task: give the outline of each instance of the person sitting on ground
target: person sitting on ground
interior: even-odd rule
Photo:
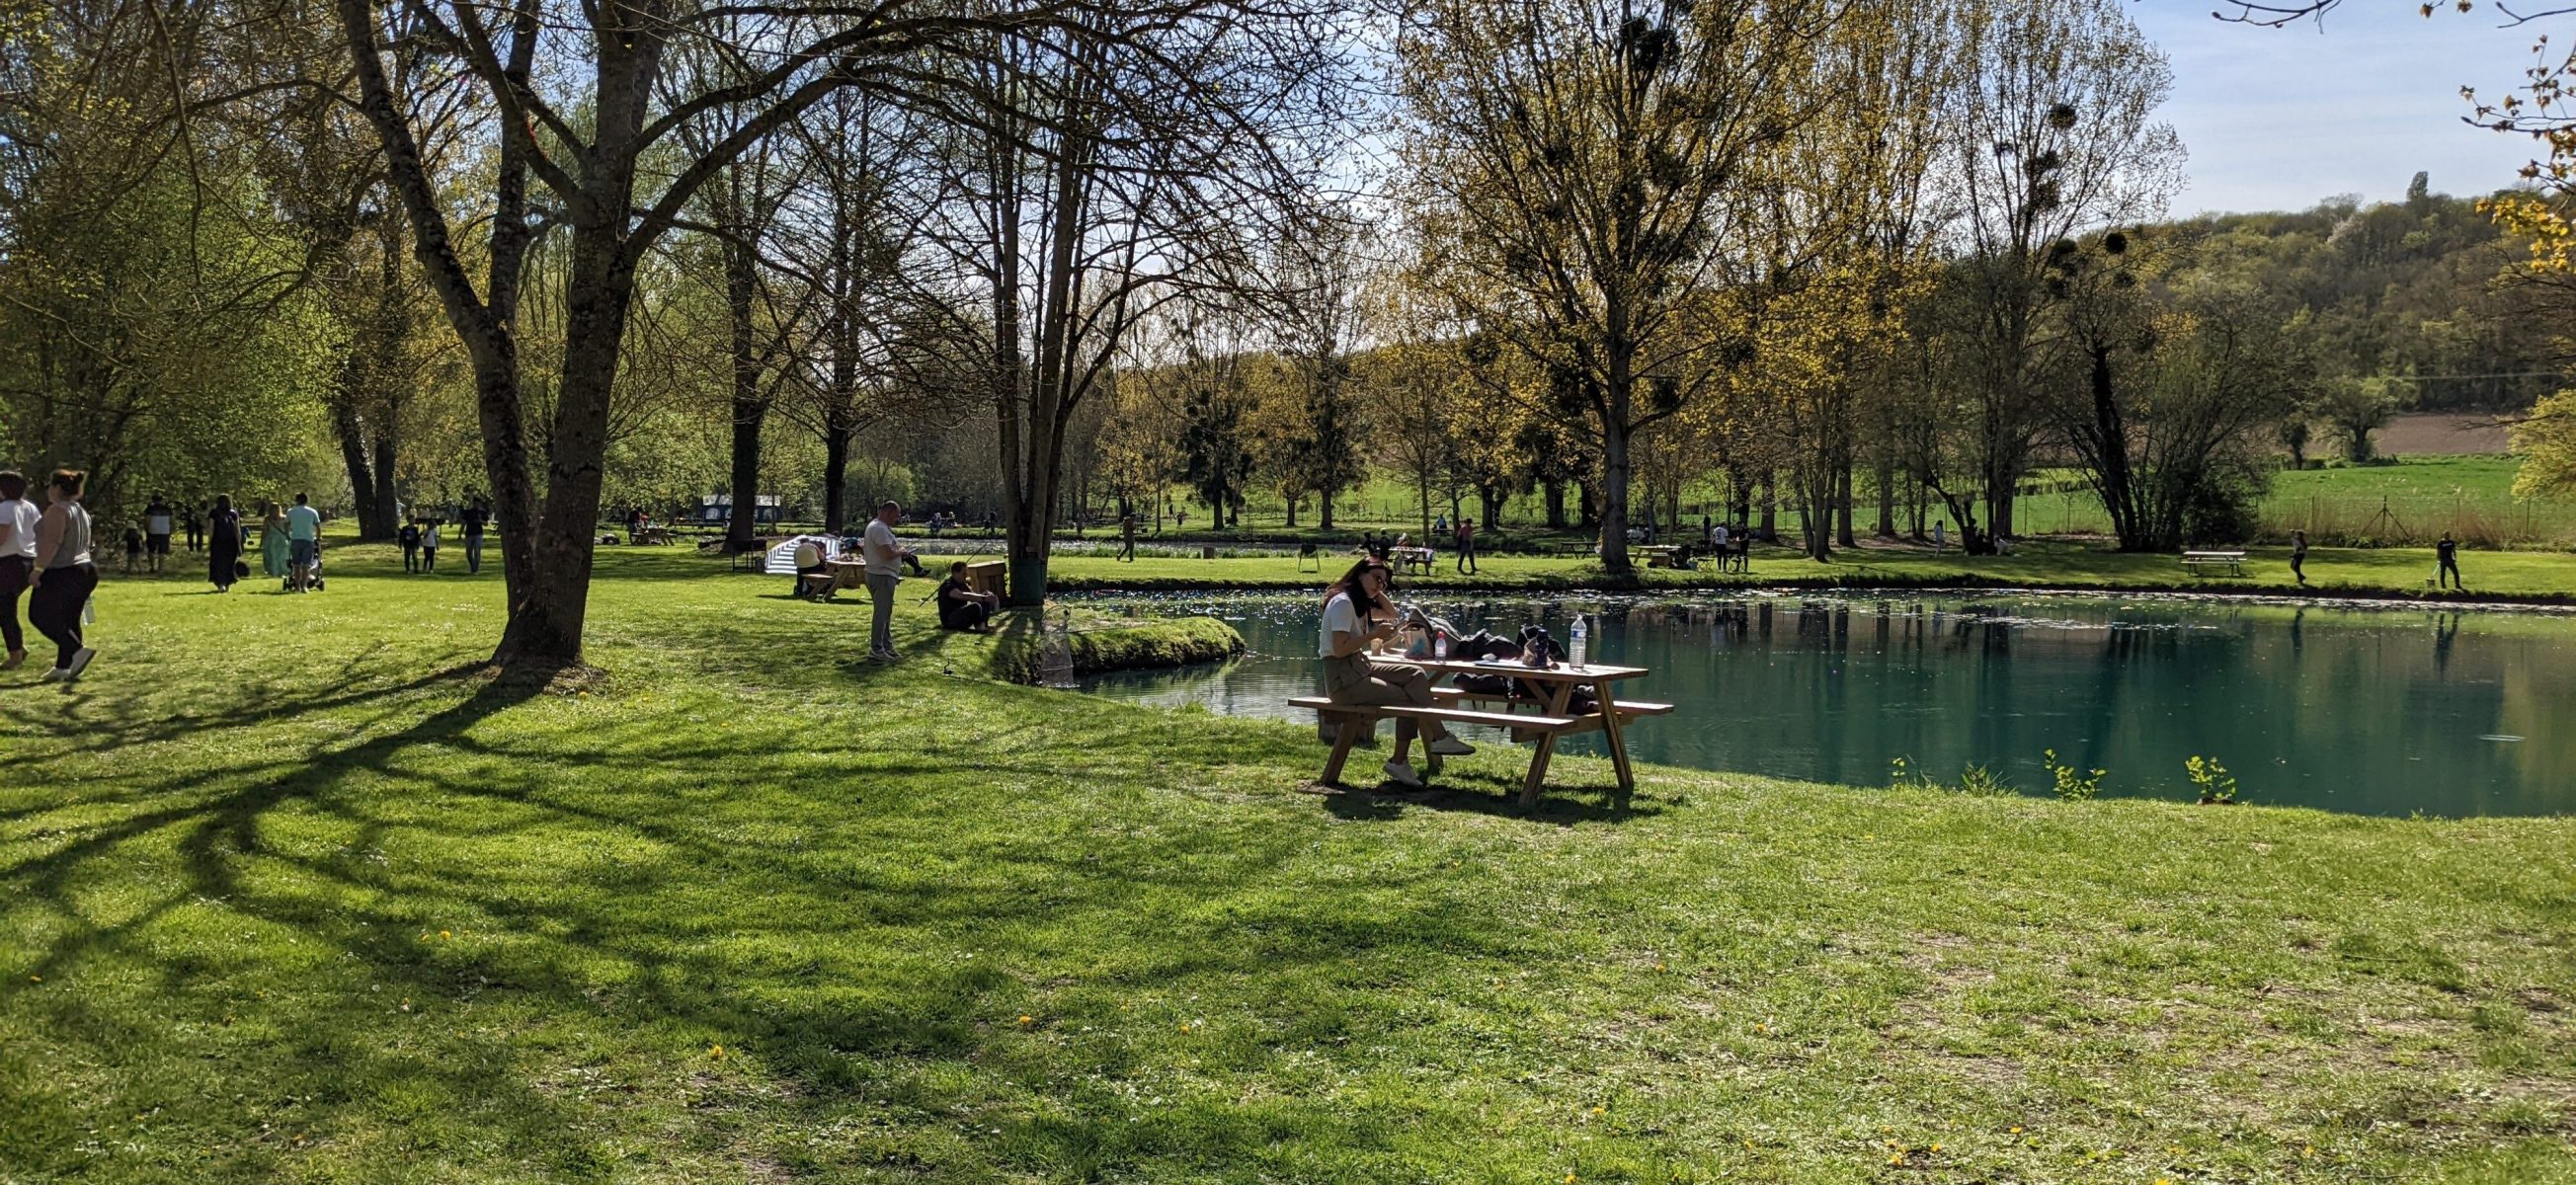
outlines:
[[[1418,667],[1399,665],[1374,666],[1367,655],[1372,646],[1392,640],[1397,630],[1397,614],[1387,594],[1393,574],[1383,561],[1372,558],[1359,561],[1327,590],[1318,653],[1325,660],[1324,683],[1325,697],[1338,704],[1374,706],[1403,705],[1430,707],[1434,702],[1428,675]],[[1389,780],[1412,789],[1424,785],[1406,758],[1417,730],[1425,737],[1427,751],[1442,756],[1470,754],[1474,748],[1450,735],[1439,720],[1417,721],[1399,716],[1396,721],[1394,753],[1382,768]]]
[[[935,603],[942,628],[947,630],[990,633],[990,620],[999,609],[999,596],[992,593],[974,591],[966,583],[966,561],[952,562],[949,576],[935,589]]]

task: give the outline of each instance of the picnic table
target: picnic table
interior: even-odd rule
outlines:
[[[2217,569],[2224,568],[2229,576],[2242,577],[2246,553],[2242,551],[2184,551],[2181,557],[2181,564],[2186,571],[2195,576],[2209,575]]]
[[[811,593],[817,600],[830,600],[839,590],[862,588],[865,583],[865,560],[854,558],[831,558],[826,560],[826,572],[818,574],[809,574],[803,578],[812,585]]]
[[[1632,546],[1631,550],[1645,557],[1647,567],[1678,568],[1678,557],[1683,549],[1677,545],[1667,545],[1648,544]]]
[[[1404,665],[1424,670],[1435,681],[1433,706],[1338,704],[1323,696],[1294,697],[1288,703],[1342,724],[1320,780],[1333,786],[1364,727],[1372,730],[1379,718],[1403,718],[1506,728],[1514,743],[1535,743],[1518,803],[1525,808],[1537,802],[1558,739],[1597,731],[1604,734],[1622,794],[1633,793],[1633,775],[1623,729],[1637,717],[1670,714],[1673,705],[1614,699],[1613,684],[1650,674],[1647,668],[1601,664],[1572,665],[1532,668],[1515,661],[1473,661],[1414,659],[1388,654],[1371,656],[1372,665]],[[1536,685],[1543,693],[1538,697],[1470,692],[1436,685],[1444,678],[1461,675],[1499,676]],[[1588,690],[1596,704],[1591,711],[1577,714],[1569,709],[1578,690]],[[1440,756],[1429,755],[1426,770],[1436,775],[1442,765]]]
[[[675,536],[669,527],[649,526],[632,532],[631,543],[635,545],[668,545],[675,542]]]
[[[1435,553],[1430,547],[1395,547],[1389,549],[1389,561],[1400,571],[1412,571],[1427,574],[1434,569]]]

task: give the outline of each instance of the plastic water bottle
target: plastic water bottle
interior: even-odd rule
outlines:
[[[1570,631],[1570,647],[1569,660],[1571,665],[1579,668],[1586,664],[1588,649],[1588,630],[1586,618],[1578,614],[1573,620]]]
[[[1450,645],[1450,639],[1445,631],[1434,630],[1434,656],[1437,661],[1445,662],[1449,659]]]

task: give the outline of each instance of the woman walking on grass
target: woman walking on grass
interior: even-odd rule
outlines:
[[[0,670],[14,669],[24,663],[26,656],[24,636],[18,617],[18,604],[33,572],[41,512],[26,498],[27,480],[16,470],[0,470],[0,641],[5,641],[6,657],[0,660]]]
[[[57,664],[43,679],[49,682],[71,682],[79,678],[96,653],[84,644],[81,618],[99,577],[92,557],[92,523],[80,500],[85,484],[85,472],[58,469],[48,482],[48,504],[39,522],[29,619],[39,631],[57,645]]]
[[[239,513],[233,506],[227,493],[216,497],[208,528],[209,579],[219,593],[227,592],[238,579],[242,533]]]
[[[266,509],[262,524],[261,549],[263,571],[268,577],[283,580],[289,571],[290,551],[286,520],[282,504],[272,499],[266,502]]]

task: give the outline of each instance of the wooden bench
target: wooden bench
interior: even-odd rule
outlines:
[[[841,585],[840,577],[828,567],[825,571],[800,573],[798,579],[799,595],[817,601],[829,601]]]
[[[2179,559],[2185,571],[2196,577],[2210,575],[2222,567],[2227,575],[2234,577],[2244,577],[2243,564],[2247,554],[2242,551],[2185,551]]]
[[[1408,659],[1395,655],[1374,656],[1373,663],[1411,666],[1437,678],[1448,675],[1510,678],[1542,689],[1542,698],[1434,687],[1430,707],[1343,705],[1321,696],[1291,697],[1290,706],[1355,723],[1371,723],[1384,716],[1502,727],[1515,743],[1535,742],[1518,803],[1525,808],[1536,804],[1557,741],[1564,736],[1603,732],[1622,794],[1634,792],[1633,773],[1623,738],[1624,725],[1637,718],[1671,713],[1672,704],[1619,702],[1612,694],[1612,683],[1649,674],[1644,668],[1598,664],[1531,669],[1518,664]],[[1360,729],[1340,728],[1322,780],[1337,785],[1343,762]],[[1568,711],[1578,690],[1587,692],[1598,705],[1588,713]],[[1492,711],[1463,707],[1472,703],[1497,704],[1505,710]],[[1427,766],[1436,773],[1441,763],[1434,755]]]
[[[1448,707],[1418,707],[1407,705],[1342,705],[1322,696],[1293,697],[1288,702],[1291,707],[1315,711],[1321,716],[1337,720],[1336,740],[1321,777],[1323,783],[1336,786],[1348,754],[1363,733],[1362,725],[1372,728],[1378,719],[1436,720],[1445,723],[1476,725],[1513,729],[1517,740],[1520,730],[1570,731],[1578,722],[1575,718]],[[1427,750],[1426,773],[1437,773],[1442,767],[1442,757]]]
[[[1592,554],[1597,548],[1593,542],[1582,540],[1563,540],[1556,545],[1556,553],[1562,555],[1583,555]]]

